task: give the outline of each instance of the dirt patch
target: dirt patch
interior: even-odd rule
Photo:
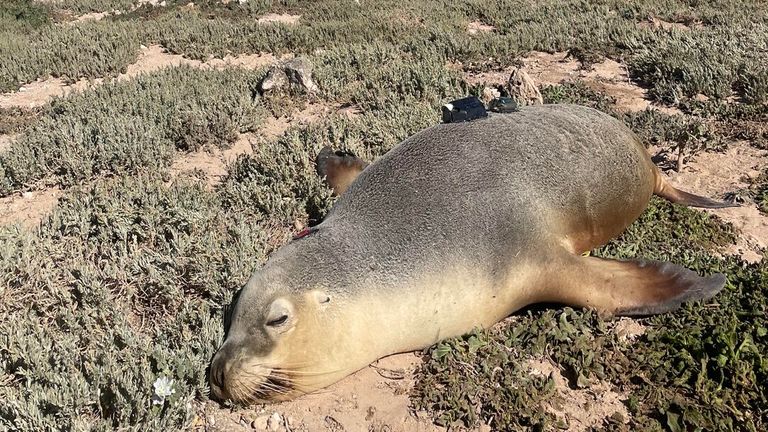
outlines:
[[[1,153],[9,149],[12,143],[18,135],[0,135],[0,153]]]
[[[616,392],[609,384],[601,382],[584,389],[572,389],[556,365],[547,359],[536,359],[527,361],[531,374],[550,377],[554,380],[556,396],[544,404],[544,409],[557,417],[566,421],[569,427],[568,431],[583,431],[598,428],[610,417],[623,419],[623,423],[629,423],[630,414],[623,402],[627,399],[629,395]]]
[[[137,0],[136,5],[135,3],[134,9],[136,9],[144,5],[158,6],[163,7],[167,4],[165,0]]]
[[[58,199],[61,194],[61,190],[57,188],[31,192],[24,192],[23,194],[0,198],[0,225],[4,225],[18,223],[25,227],[32,228],[39,224],[46,215],[50,213],[57,203]]]
[[[105,12],[94,12],[78,15],[72,11],[64,9],[55,9],[53,11],[56,24],[60,26],[75,25],[85,22],[92,21],[98,21],[103,19],[108,16],[121,13],[119,11]]]
[[[646,20],[638,23],[638,26],[642,28],[669,30],[685,31],[689,31],[693,28],[699,29],[704,27],[701,23],[697,22],[690,25],[680,22],[672,22],[661,19],[660,18],[651,16]]]
[[[219,183],[227,174],[226,165],[235,160],[240,154],[252,154],[254,145],[258,143],[260,136],[266,139],[274,139],[280,136],[292,126],[306,125],[333,114],[342,115],[350,118],[361,114],[358,106],[349,106],[339,107],[322,103],[309,104],[303,109],[279,118],[270,117],[263,122],[258,134],[252,133],[240,134],[238,138],[230,148],[225,150],[216,149],[206,149],[186,154],[174,160],[170,169],[171,174],[174,178],[182,174],[196,171],[204,173],[208,186],[212,187]]]
[[[323,103],[311,103],[301,110],[293,113],[288,116],[283,116],[278,118],[272,117],[268,118],[261,127],[260,131],[266,138],[271,139],[278,137],[291,127],[311,123],[335,113],[352,119],[361,113],[360,107],[354,106],[344,106],[340,107]]]
[[[90,21],[98,21],[103,19],[111,14],[107,12],[94,12],[88,13],[83,15],[77,16],[72,21],[68,21],[67,24],[75,24]]]
[[[231,147],[225,150],[215,149],[208,149],[185,154],[173,161],[170,170],[171,176],[175,178],[183,173],[188,172],[201,171],[204,175],[210,188],[221,182],[227,174],[226,166],[237,158],[240,154],[249,154],[253,153],[253,144],[256,140],[256,136],[252,133],[240,134]]]
[[[674,172],[669,173],[669,181],[675,186],[695,194],[721,199],[728,193],[732,193],[749,187],[751,179],[756,178],[768,163],[768,151],[756,149],[745,142],[733,142],[723,153],[705,152],[697,153],[684,167],[680,173]],[[736,253],[749,262],[760,261],[763,257],[759,249],[768,247],[768,217],[761,214],[754,202],[748,201],[736,208],[716,209],[704,210],[734,225],[740,232],[739,240],[735,247],[730,247],[724,253]]]
[[[111,14],[104,12],[92,12],[94,13],[90,13],[78,16],[75,20],[75,22],[96,21],[100,20]]]
[[[467,32],[474,35],[474,34],[490,32],[495,31],[496,27],[483,23],[479,21],[473,21],[468,24],[467,28]]]
[[[415,354],[409,353],[387,357],[325,389],[316,393],[304,396],[293,401],[232,411],[219,408],[215,403],[209,402],[200,406],[194,430],[230,430],[319,431],[349,431],[433,432],[446,430],[432,424],[428,417],[411,411],[408,394],[414,384],[414,372],[421,361]]]
[[[290,25],[297,24],[301,16],[302,15],[279,14],[269,13],[259,18],[258,22],[262,24],[277,23],[288,24]]]
[[[529,56],[521,59],[522,68],[534,81],[538,86],[558,84],[565,81],[572,81],[579,78],[580,63],[565,53],[558,53],[532,52]],[[466,82],[472,85],[479,84],[489,84],[502,85],[506,83],[516,66],[511,66],[501,70],[485,72],[466,72],[464,78]],[[462,70],[464,66],[460,63],[453,63],[447,67],[456,70]]]
[[[646,327],[635,320],[630,318],[621,317],[615,325],[614,330],[620,342],[626,343],[630,343],[645,333]]]
[[[581,71],[579,76],[587,85],[616,99],[616,109],[625,112],[632,112],[643,111],[650,108],[659,110],[669,115],[682,114],[679,110],[675,108],[652,105],[647,98],[647,91],[633,83],[630,79],[627,68],[623,65],[611,59],[607,59],[602,62],[594,65],[590,71]]]
[[[136,62],[128,66],[125,73],[118,75],[116,79],[121,80],[130,79],[144,73],[148,73],[170,67],[177,67],[183,65],[205,69],[222,69],[230,67],[238,67],[250,69],[256,69],[273,64],[279,59],[270,54],[226,56],[222,59],[212,59],[205,61],[187,59],[180,55],[170,54],[161,45],[154,45],[147,47],[141,46],[141,52]],[[82,91],[91,87],[102,84],[105,80],[101,77],[92,80],[82,79],[70,84],[62,78],[49,78],[24,85],[18,91],[0,94],[0,108],[7,108],[19,107],[28,108],[40,107],[55,97],[63,97],[74,91]]]
[[[534,52],[522,59],[522,70],[526,72],[538,86],[560,84],[564,82],[581,81],[588,86],[596,90],[616,98],[616,109],[626,112],[642,111],[649,108],[659,110],[668,114],[680,114],[678,109],[654,105],[646,98],[647,91],[632,82],[629,77],[626,67],[612,59],[607,59],[602,62],[594,64],[590,69],[585,70],[579,61],[572,57],[566,52],[549,53],[541,52]],[[502,70],[478,73],[465,73],[465,79],[470,85],[479,84],[505,85],[515,67],[510,67]],[[456,68],[461,66],[455,64],[448,67]]]

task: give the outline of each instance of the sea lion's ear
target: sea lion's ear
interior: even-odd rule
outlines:
[[[319,304],[324,305],[330,303],[331,299],[329,295],[325,292],[323,291],[315,290],[310,293],[310,296]]]
[[[316,161],[316,170],[319,176],[324,178],[327,185],[333,190],[333,194],[337,196],[341,195],[365,168],[367,167],[368,163],[349,152],[341,151],[334,151],[329,147],[324,147],[317,156]]]

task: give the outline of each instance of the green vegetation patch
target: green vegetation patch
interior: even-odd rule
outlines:
[[[37,110],[26,109],[22,108],[0,108],[0,134],[14,134],[22,132],[36,117],[38,113]]]
[[[624,402],[631,418],[608,417],[598,428],[606,430],[719,430],[760,431],[768,425],[768,392],[762,384],[768,380],[768,362],[764,356],[768,346],[768,264],[747,264],[735,257],[715,258],[710,251],[713,246],[730,244],[734,239],[732,230],[706,214],[654,199],[648,210],[623,236],[595,252],[599,256],[615,258],[644,258],[669,260],[704,274],[723,272],[729,277],[726,289],[707,305],[687,305],[675,312],[641,320],[648,330],[631,345],[621,340],[614,321],[600,317],[591,311],[570,309],[531,309],[520,314],[509,323],[441,343],[429,350],[413,395],[417,408],[430,410],[439,424],[472,426],[485,421],[495,430],[552,430],[569,426],[545,408],[560,403],[552,378],[531,373],[529,360],[549,359],[560,366],[572,389],[588,388],[598,383],[607,383],[628,396]]]
[[[768,215],[768,169],[764,169],[758,178],[753,182],[752,189],[749,193],[754,199],[761,212]]]
[[[70,11],[79,14],[83,14],[93,12],[111,12],[115,11],[126,12],[134,8],[138,4],[138,0],[57,0],[55,4],[57,8]]]
[[[51,21],[51,11],[49,7],[44,4],[28,0],[5,0],[0,5],[0,29],[23,33],[31,31],[47,24]]]
[[[322,145],[348,149],[371,161],[416,131],[439,122],[440,104],[480,89],[470,88],[448,64],[460,60],[466,69],[481,71],[508,65],[531,50],[569,51],[586,64],[610,56],[624,62],[656,99],[677,104],[685,115],[671,116],[652,111],[619,115],[611,98],[577,83],[542,88],[545,101],[584,103],[623,119],[647,142],[691,152],[718,149],[726,139],[749,139],[758,146],[766,143],[765,72],[758,53],[765,53],[766,10],[757,2],[718,1],[566,2],[361,2],[250,1],[244,4],[202,0],[190,9],[185,1],[167,0],[167,7],[142,7],[130,13],[75,25],[55,25],[46,6],[19,0],[0,5],[0,59],[0,91],[50,75],[70,78],[112,76],[136,60],[141,44],[157,43],[192,58],[259,52],[306,54],[314,64],[319,92],[312,96],[295,91],[259,96],[256,88],[265,71],[211,71],[180,67],[105,85],[51,103],[38,111],[0,110],[0,133],[23,133],[0,158],[0,196],[52,182],[68,187],[56,210],[35,232],[11,225],[0,230],[0,430],[174,430],[189,424],[193,411],[188,402],[207,398],[206,368],[223,335],[222,310],[252,271],[299,226],[321,220],[333,200],[314,171],[313,158]],[[671,260],[704,274],[720,270],[728,275],[729,285],[709,306],[689,305],[677,312],[643,320],[649,330],[631,346],[620,340],[613,321],[572,308],[533,308],[519,314],[512,323],[447,341],[431,349],[413,395],[415,405],[430,411],[438,423],[466,425],[487,422],[500,430],[567,426],[543,408],[559,397],[550,377],[531,375],[528,360],[549,359],[561,367],[572,388],[587,388],[600,381],[627,393],[628,419],[608,418],[601,428],[622,430],[764,430],[768,425],[766,399],[766,264],[747,265],[735,258],[718,258],[713,251],[734,242],[734,231],[708,215],[656,200],[622,237],[594,253],[610,257],[639,257]],[[179,152],[229,146],[239,132],[258,131],[262,118],[319,102],[331,107],[354,105],[363,112],[353,119],[333,114],[310,125],[292,128],[275,140],[260,139],[253,155],[241,156],[228,167],[228,176],[213,191],[194,179],[180,178],[168,185],[167,168]],[[128,8],[124,0],[68,0],[56,5],[80,13]],[[259,24],[255,18],[268,11],[303,15],[297,24]],[[153,404],[153,384],[160,378],[173,379],[173,395]],[[688,25],[689,29],[653,29],[639,25],[651,16]],[[467,24],[475,20],[495,27],[493,31],[468,36]],[[768,195],[764,186],[757,195],[765,209]],[[712,99],[702,103],[691,98],[700,92]],[[723,103],[735,93],[742,104]]]
[[[307,4],[294,1],[251,1],[241,4],[235,1],[225,4],[212,0],[197,2],[189,8],[186,1],[167,0],[167,7],[144,6],[132,12],[74,26],[41,25],[26,33],[0,30],[0,57],[17,59],[0,65],[0,89],[8,90],[47,74],[72,78],[114,75],[135,59],[139,44],[161,43],[173,52],[199,59],[229,54],[262,52],[307,54],[357,44],[382,43],[417,57],[428,51],[439,52],[441,57],[480,69],[509,64],[516,58],[531,51],[571,51],[593,59],[608,55],[626,61],[633,76],[649,85],[651,97],[671,103],[699,94],[723,99],[735,91],[753,104],[766,100],[766,71],[759,54],[765,52],[764,25],[768,22],[766,9],[757,1],[704,3],[647,1],[629,3],[614,1],[587,3],[582,1],[506,2],[412,2],[405,6],[400,2],[388,1],[360,4],[343,0]],[[124,0],[67,0],[60,5],[81,12],[125,8]],[[302,15],[298,24],[260,23],[256,18],[269,11]],[[654,29],[639,25],[653,16],[690,24],[689,29]],[[494,26],[494,31],[468,35],[466,25],[475,20]]]
[[[107,181],[68,195],[37,236],[13,227],[0,228],[0,283],[1,287],[0,358],[4,382],[12,385],[0,387],[0,427],[9,430],[106,430],[129,425],[143,425],[142,430],[166,430],[188,421],[190,399],[207,393],[206,367],[222,335],[220,312],[252,266],[269,252],[266,239],[271,233],[247,221],[247,215],[221,212],[216,196],[204,190],[203,184],[177,184],[166,190],[159,179],[141,179],[122,181]],[[162,405],[152,404],[153,384],[161,375],[173,379],[176,393]]]
[[[93,78],[113,76],[125,70],[128,65],[136,61],[142,39],[132,24],[96,21],[90,21],[71,25],[60,25],[48,24],[26,34],[0,26],[0,58],[13,60],[0,63],[0,92],[16,90],[20,85],[50,76],[67,78],[73,80],[80,78]]]
[[[120,427],[147,430],[172,430],[188,425],[194,412],[189,401],[208,397],[207,367],[223,335],[223,309],[250,274],[272,251],[290,239],[296,225],[324,217],[331,203],[330,193],[314,171],[314,155],[324,145],[349,148],[370,158],[382,153],[425,124],[437,122],[437,112],[427,107],[398,107],[348,120],[338,115],[306,128],[294,128],[274,142],[263,142],[254,155],[242,156],[229,167],[229,176],[213,191],[203,183],[181,178],[168,186],[159,173],[142,171],[134,175],[92,180],[91,185],[70,187],[52,215],[34,233],[13,225],[0,228],[0,353],[0,382],[10,384],[0,386],[0,428],[24,431],[51,430],[113,430]],[[160,404],[152,404],[155,380],[164,377],[172,380],[175,393]]]
[[[207,146],[226,148],[236,139],[237,133],[253,130],[261,117],[255,86],[263,72],[198,70],[188,67],[179,67],[127,81],[106,84],[84,93],[56,100],[45,108],[39,121],[30,127],[0,158],[0,194],[7,194],[14,190],[29,187],[41,179],[54,176],[57,183],[69,185],[100,175],[133,174],[142,169],[157,171],[168,167],[175,150],[192,151]]]

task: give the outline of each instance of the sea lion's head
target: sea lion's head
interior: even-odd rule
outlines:
[[[329,385],[348,372],[344,366],[339,366],[336,356],[340,355],[338,333],[328,328],[330,315],[334,315],[333,299],[325,290],[310,288],[298,289],[284,285],[286,278],[275,277],[274,272],[261,271],[254,274],[233,303],[226,339],[214,357],[211,365],[210,382],[213,396],[220,400],[230,400],[243,403],[287,400]]]

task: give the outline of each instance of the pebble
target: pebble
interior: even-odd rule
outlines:
[[[269,417],[267,424],[268,426],[267,430],[277,432],[283,429],[282,425],[283,419],[279,413],[275,412]]]

